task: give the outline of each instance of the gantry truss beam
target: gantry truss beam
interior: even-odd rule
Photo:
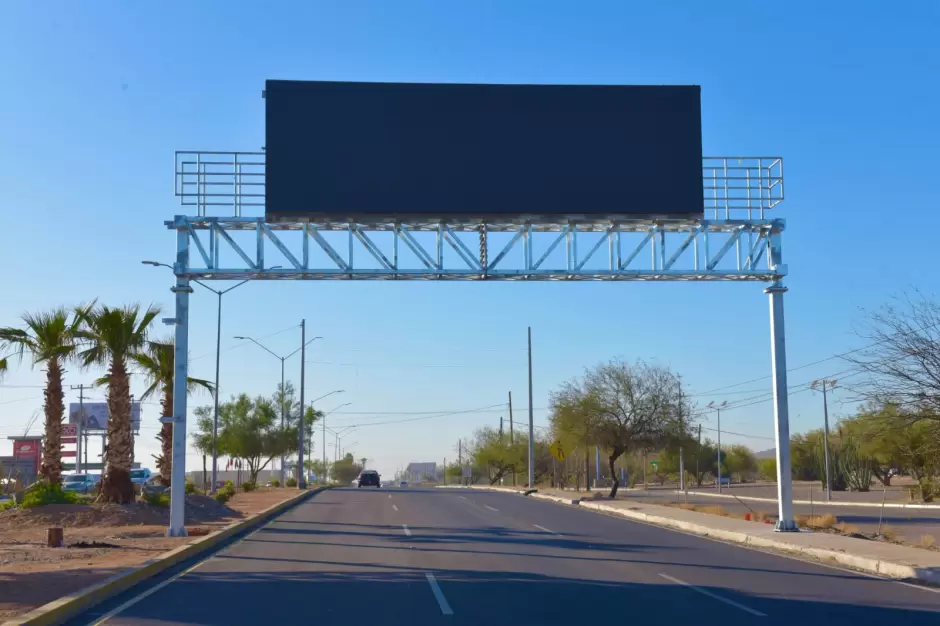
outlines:
[[[174,268],[178,277],[224,280],[243,279],[348,280],[536,280],[730,281],[735,280],[777,282],[787,274],[782,261],[781,234],[784,229],[783,219],[672,221],[657,222],[630,220],[605,222],[569,220],[552,223],[454,223],[440,222],[364,223],[265,222],[264,218],[241,217],[227,218],[178,216],[166,226],[178,233],[178,259]]]

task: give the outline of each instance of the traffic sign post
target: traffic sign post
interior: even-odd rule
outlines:
[[[564,461],[566,457],[566,453],[561,442],[557,440],[552,443],[550,447],[550,451],[554,458],[560,462]]]

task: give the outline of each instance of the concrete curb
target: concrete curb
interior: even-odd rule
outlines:
[[[530,497],[538,499],[546,500],[570,505],[577,505],[581,502],[581,498],[574,499],[570,498],[565,498],[557,496],[551,495],[534,493],[530,495]]]
[[[30,612],[3,623],[2,626],[53,626],[62,623],[120,593],[182,562],[212,551],[221,543],[240,533],[264,523],[297,504],[330,487],[318,487],[298,494],[294,497],[266,509],[249,518],[236,522],[197,540],[176,548],[140,565],[125,570],[100,583],[43,605]]]
[[[747,546],[770,549],[798,555],[810,556],[817,559],[830,561],[856,569],[890,578],[914,580],[940,586],[940,570],[855,555],[835,550],[798,545],[741,532],[718,529],[703,525],[645,513],[594,502],[582,501],[579,506],[649,523],[654,525],[668,527],[699,535],[718,539]]]
[[[819,501],[799,500],[793,500],[793,504],[797,505],[816,506],[825,506],[869,508],[881,508],[882,504],[878,503],[841,502],[820,500]],[[741,500],[777,504],[777,500],[773,498],[767,498],[752,496],[737,496],[728,494],[706,493],[699,491],[690,491],[689,494],[698,496]],[[884,508],[903,509],[918,509],[935,510],[940,512],[940,505],[923,504],[913,503],[885,503]],[[669,491],[673,494],[685,494],[682,490]]]

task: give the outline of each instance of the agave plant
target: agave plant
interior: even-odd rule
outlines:
[[[161,395],[161,416],[173,416],[175,348],[172,340],[160,341],[148,342],[144,350],[131,355],[132,361],[140,368],[140,372],[145,376],[148,386],[140,398],[145,400],[157,394]],[[162,484],[170,487],[172,471],[172,443],[173,423],[163,423],[157,438],[161,444],[161,454],[155,457]],[[211,391],[215,388],[209,381],[195,378],[187,378],[187,391],[191,392],[200,388]]]
[[[0,351],[9,352],[20,360],[29,352],[34,365],[43,364],[46,369],[46,381],[44,393],[44,428],[43,459],[39,472],[41,478],[52,484],[60,484],[62,471],[61,442],[62,424],[65,410],[63,386],[64,364],[75,356],[77,335],[81,319],[80,312],[70,313],[64,307],[36,314],[24,314],[22,318],[25,328],[0,328]],[[0,374],[8,370],[10,357],[0,358]]]
[[[84,366],[98,365],[107,367],[107,401],[109,413],[108,430],[108,443],[98,500],[102,502],[129,503],[135,499],[135,492],[130,476],[133,457],[133,438],[131,416],[130,376],[127,362],[146,347],[149,327],[161,310],[152,306],[144,311],[137,305],[114,308],[101,305],[81,312],[84,326],[78,334],[84,345],[79,355]]]

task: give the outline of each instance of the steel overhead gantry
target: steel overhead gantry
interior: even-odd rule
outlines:
[[[605,219],[573,213],[560,218],[528,217],[503,221],[443,219],[347,221],[284,220],[270,221],[244,212],[264,214],[264,153],[177,152],[174,189],[183,207],[194,207],[196,215],[178,215],[165,226],[176,233],[176,317],[165,321],[176,326],[177,371],[174,416],[186,416],[186,393],[188,317],[190,280],[454,280],[477,281],[755,281],[769,284],[772,369],[777,450],[779,517],[777,531],[797,530],[792,511],[783,297],[787,272],[781,249],[785,221],[768,215],[783,199],[783,163],[780,157],[705,157],[702,168],[704,207],[702,220],[639,218],[612,215]],[[174,417],[174,470],[184,468],[185,418]],[[182,506],[172,506],[173,497],[183,496],[171,496],[171,534],[183,534]]]

